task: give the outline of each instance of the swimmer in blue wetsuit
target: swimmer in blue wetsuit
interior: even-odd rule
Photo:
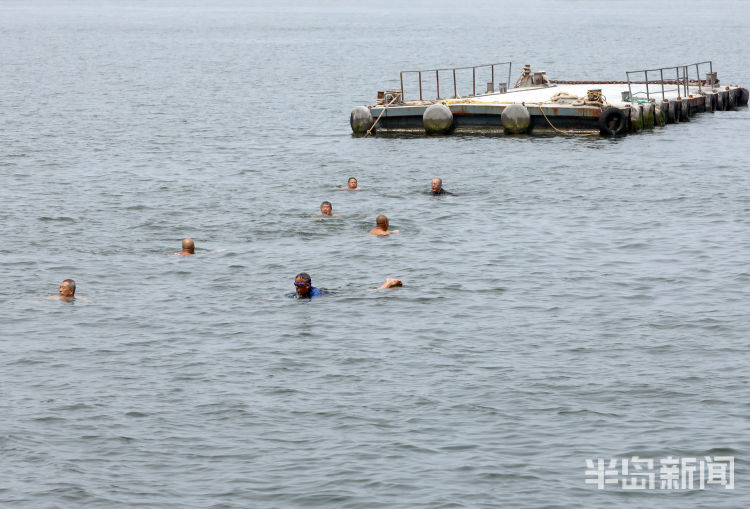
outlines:
[[[320,296],[328,293],[318,288],[313,287],[311,283],[311,278],[308,274],[303,272],[298,274],[295,278],[294,284],[296,293],[291,295],[290,297],[297,298],[311,298]]]
[[[454,194],[443,189],[442,184],[442,179],[438,178],[434,178],[431,183],[431,195],[436,196],[453,196]]]
[[[298,274],[295,278],[294,284],[295,288],[295,294],[290,295],[290,297],[300,299],[307,299],[333,293],[328,291],[313,287],[311,283],[311,278],[308,274],[303,272]],[[383,289],[403,286],[403,282],[401,280],[392,278],[387,278],[384,284],[378,289]]]

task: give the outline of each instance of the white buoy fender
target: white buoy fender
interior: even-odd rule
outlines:
[[[501,120],[504,132],[507,134],[520,134],[528,132],[530,125],[530,114],[528,110],[524,105],[518,104],[511,104],[504,109],[501,115]]]
[[[353,132],[357,134],[364,134],[369,130],[373,123],[373,119],[370,110],[364,106],[358,106],[351,112],[350,119],[350,124]]]
[[[453,117],[452,113],[448,107],[441,103],[436,103],[428,107],[423,114],[423,124],[426,134],[443,134],[449,131],[453,124]]]

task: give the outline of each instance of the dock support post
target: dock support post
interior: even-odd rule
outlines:
[[[699,68],[697,63],[696,66],[696,72],[698,84],[698,89],[700,94],[702,91],[701,84],[700,73]]]
[[[660,69],[660,77],[661,85],[662,99],[664,102],[665,98],[664,81],[663,73],[663,69]]]
[[[631,86],[631,83],[629,73],[627,73],[628,83],[628,96],[629,100],[632,100],[633,98]]]
[[[511,79],[512,63],[509,63],[508,79],[507,84],[507,90],[510,90],[511,88]]]

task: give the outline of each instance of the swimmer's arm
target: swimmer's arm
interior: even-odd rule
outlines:
[[[385,282],[381,286],[377,288],[369,288],[365,289],[353,290],[342,292],[344,293],[351,294],[378,290],[383,289],[388,289],[403,286],[403,281],[399,279],[393,278],[386,278]],[[331,292],[334,293],[339,293],[337,292]]]
[[[377,289],[385,289],[397,287],[402,287],[403,285],[403,281],[399,279],[391,278],[386,278],[385,283]]]

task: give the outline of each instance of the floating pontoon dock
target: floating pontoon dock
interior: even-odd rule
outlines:
[[[377,103],[372,106],[360,106],[351,111],[350,122],[353,132],[365,136],[378,133],[412,133],[443,134],[455,132],[501,132],[507,134],[556,132],[561,134],[584,135],[598,134],[611,135],[685,121],[698,112],[727,110],[748,104],[748,90],[737,85],[721,86],[711,60],[688,65],[626,72],[626,81],[551,81],[543,71],[532,72],[530,65],[524,66],[518,79],[511,88],[512,62],[469,67],[400,72],[400,88],[378,92]],[[466,78],[462,85],[468,89],[464,96],[459,93],[460,74]],[[477,94],[478,85],[486,83],[486,92]],[[495,81],[501,70],[505,79],[507,71],[507,81]],[[483,73],[488,81],[478,81]]]

